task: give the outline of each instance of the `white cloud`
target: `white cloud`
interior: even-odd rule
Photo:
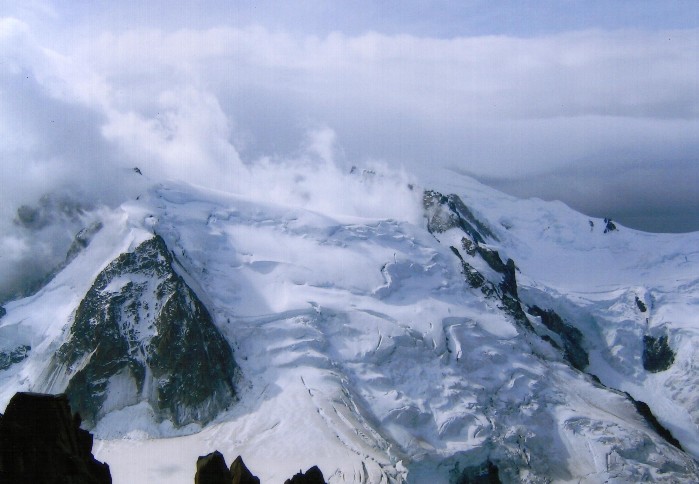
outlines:
[[[238,191],[273,191],[293,202],[348,213],[379,215],[378,206],[396,206],[382,199],[376,184],[395,184],[390,196],[411,197],[400,189],[409,176],[394,175],[395,181],[353,181],[347,185],[344,175],[351,165],[381,159],[394,170],[404,169],[421,179],[439,166],[453,166],[503,184],[549,176],[550,183],[575,183],[575,173],[588,167],[608,166],[606,177],[617,177],[635,163],[650,164],[687,179],[686,163],[699,157],[696,135],[699,119],[699,30],[653,31],[585,31],[524,38],[501,36],[436,38],[380,33],[308,35],[255,26],[170,30],[143,27],[109,31],[108,24],[90,23],[91,37],[71,33],[71,25],[64,25],[55,46],[29,24],[5,18],[0,23],[0,60],[5,68],[0,76],[0,153],[3,157],[2,176],[8,189],[1,194],[1,225],[6,228],[18,204],[31,202],[50,189],[78,190],[95,202],[115,203],[129,193],[128,172],[135,165],[152,177],[184,178],[200,184]],[[627,198],[647,197],[639,182],[628,182]],[[563,186],[545,195],[562,198],[577,191]],[[666,191],[653,192],[659,201],[677,188],[668,184]],[[368,193],[360,200],[351,200],[352,189]],[[598,203],[605,195],[590,192]],[[349,186],[346,197],[334,197]],[[70,21],[54,12],[57,21]]]
[[[42,2],[9,2],[7,10],[24,19],[0,18],[0,224],[1,272],[0,295],[16,284],[31,281],[62,258],[73,232],[86,220],[56,215],[58,222],[34,231],[13,224],[18,205],[35,204],[46,192],[81,199],[86,207],[117,203],[139,191],[141,180],[130,169],[137,165],[150,179],[173,178],[329,213],[366,217],[387,217],[419,221],[419,196],[407,184],[427,179],[438,166],[452,166],[477,175],[518,194],[558,198],[596,214],[637,218],[647,213],[664,213],[654,228],[699,227],[699,216],[694,209],[699,173],[695,168],[699,152],[699,30],[590,30],[523,37],[497,35],[449,38],[369,32],[346,34],[320,28],[321,35],[304,33],[304,26],[272,29],[253,24],[233,25],[222,14],[188,19],[161,5],[140,18],[135,3],[116,4],[103,11],[86,4],[76,9],[46,7]],[[229,5],[217,2],[215,12],[228,12]],[[276,10],[267,3],[263,12],[269,17]],[[360,165],[358,172],[349,177],[350,165]]]
[[[658,32],[623,31],[617,32],[588,31],[533,38],[491,37],[440,39],[370,33],[352,37],[335,33],[325,37],[292,36],[255,27],[163,32],[153,30],[104,35],[99,41],[84,45],[75,54],[120,89],[119,102],[133,110],[151,113],[153,100],[174,86],[191,86],[214,95],[227,117],[249,133],[250,145],[260,153],[275,151],[263,126],[286,126],[277,138],[297,137],[310,124],[332,126],[350,156],[381,157],[394,163],[406,162],[417,172],[426,163],[457,164],[481,175],[496,175],[495,170],[541,171],[566,165],[573,160],[590,158],[607,149],[616,151],[634,141],[639,120],[651,120],[658,128],[644,129],[643,139],[662,143],[668,120],[684,132],[699,115],[699,99],[695,93],[699,77],[699,30]],[[550,128],[556,135],[545,136]]]

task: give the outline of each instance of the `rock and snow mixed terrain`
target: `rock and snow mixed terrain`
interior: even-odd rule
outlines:
[[[120,208],[101,211],[99,224],[52,279],[36,293],[4,304],[5,313],[0,320],[0,404],[3,408],[16,391],[66,391],[73,405],[78,404],[96,436],[95,457],[109,464],[115,482],[191,482],[196,457],[218,449],[229,460],[239,454],[264,482],[277,482],[317,464],[329,482],[465,482],[471,476],[496,472],[502,482],[699,481],[699,387],[693,361],[699,345],[699,233],[672,235],[642,233],[578,214],[562,204],[511,198],[453,173],[423,187],[411,186],[408,199],[422,216],[399,218],[374,217],[271,202],[177,183],[157,184]]]

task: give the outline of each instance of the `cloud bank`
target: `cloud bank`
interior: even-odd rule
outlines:
[[[101,35],[99,40],[76,49],[76,56],[121,90],[118,104],[152,120],[158,111],[157,100],[175,86],[195,87],[213,97],[231,126],[234,146],[243,159],[293,152],[311,125],[331,126],[343,149],[339,162],[354,163],[358,160],[380,159],[425,178],[437,167],[453,167],[520,195],[559,198],[592,215],[627,216],[641,227],[657,230],[699,230],[699,213],[687,204],[695,192],[686,181],[699,182],[699,170],[687,169],[699,156],[699,95],[699,30],[653,31],[582,31],[528,38],[493,36],[448,39],[372,33],[350,36],[334,32],[323,37],[275,32],[259,27],[175,31],[139,30]],[[658,222],[652,213],[656,202],[665,210],[676,211],[672,223]],[[642,174],[660,174],[663,186],[647,191]],[[637,213],[628,213],[632,206],[640,207]],[[570,197],[571,188],[581,196]]]
[[[210,18],[190,28],[146,18],[99,17],[71,23],[64,10],[37,3],[0,20],[0,145],[2,189],[0,196],[0,227],[3,231],[0,271],[17,274],[35,251],[46,256],[34,259],[34,264],[50,266],[88,211],[103,204],[114,205],[138,192],[132,169],[136,165],[151,178],[173,178],[253,196],[274,193],[280,201],[360,216],[414,217],[414,196],[404,188],[415,179],[425,186],[434,172],[443,167],[469,173],[515,195],[560,199],[593,216],[609,216],[636,227],[665,231],[699,230],[699,211],[696,207],[699,147],[699,29],[659,30],[585,30],[528,35],[435,36],[406,34],[365,31],[304,33],[302,28],[274,28]],[[65,235],[43,228],[47,237],[30,236],[15,224],[20,205],[39,207],[48,192],[57,200],[81,200],[84,206],[76,217],[59,216]],[[345,176],[353,165],[376,168],[387,175],[370,182]],[[48,239],[63,241],[61,246],[43,245]]]

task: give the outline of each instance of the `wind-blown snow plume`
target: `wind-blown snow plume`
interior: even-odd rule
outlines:
[[[26,23],[6,18],[2,22],[2,61],[7,67],[1,79],[0,99],[4,188],[0,195],[2,238],[0,301],[26,292],[62,261],[75,233],[85,226],[89,211],[101,205],[116,205],[141,193],[148,184],[167,179],[178,179],[215,189],[344,215],[415,220],[419,215],[419,195],[411,191],[408,176],[379,163],[364,163],[365,167],[352,171],[339,165],[335,156],[339,149],[332,128],[310,126],[295,152],[243,160],[233,140],[237,136],[230,118],[223,110],[216,93],[199,84],[195,75],[187,75],[183,81],[154,92],[153,98],[144,99],[137,93],[122,93],[121,86],[37,43]]]

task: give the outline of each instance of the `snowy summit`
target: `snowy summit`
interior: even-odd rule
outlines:
[[[699,387],[694,367],[699,335],[696,306],[699,295],[699,234],[650,234],[577,213],[561,203],[515,199],[451,172],[436,174],[428,186],[387,181],[377,172],[356,170],[346,177],[346,192],[332,203],[313,203],[312,195],[296,203],[213,190],[179,182],[144,182],[142,193],[117,208],[93,211],[79,244],[38,289],[6,303],[0,325],[0,394],[3,408],[17,391],[65,392],[96,436],[95,457],[109,464],[115,482],[191,483],[196,457],[218,450],[231,461],[238,454],[263,482],[280,482],[300,469],[318,465],[328,483],[454,483],[485,476],[505,482],[689,482],[699,480]],[[343,201],[365,197],[383,203],[349,206]]]

